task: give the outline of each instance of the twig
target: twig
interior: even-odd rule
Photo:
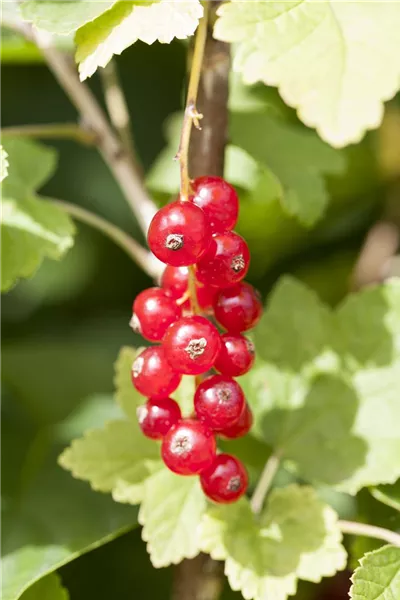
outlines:
[[[139,265],[150,277],[157,278],[160,274],[160,264],[154,256],[137,242],[122,230],[108,221],[85,209],[74,204],[58,200],[52,201],[62,210],[70,215],[75,219],[87,224],[100,231],[113,241],[125,251],[135,263]]]
[[[100,69],[100,74],[103,84],[105,102],[111,122],[118,134],[125,151],[129,157],[138,176],[143,177],[142,169],[138,162],[134,146],[130,122],[129,112],[123,90],[121,85],[115,60],[113,58],[104,69]]]
[[[133,211],[144,233],[146,233],[150,222],[157,209],[155,205],[149,197],[140,179],[133,169],[128,155],[124,151],[118,138],[109,124],[103,111],[88,86],[80,81],[74,65],[67,56],[54,47],[51,36],[45,32],[37,30],[29,24],[21,22],[9,24],[12,28],[24,34],[27,39],[33,41],[42,52],[50,69],[80,114],[83,121],[88,128],[92,130],[97,139],[99,149],[104,159],[113,173]]]
[[[96,137],[94,133],[85,129],[74,123],[55,123],[53,124],[41,124],[29,125],[13,126],[2,128],[1,132],[3,135],[32,137],[46,139],[50,138],[63,139],[69,139],[74,140],[88,146],[96,144]]]
[[[179,148],[176,158],[179,158],[181,179],[180,184],[180,197],[182,201],[187,201],[189,196],[190,182],[188,170],[189,156],[189,147],[192,124],[194,124],[197,129],[201,129],[198,121],[204,116],[197,111],[196,104],[205,46],[207,34],[207,30],[209,2],[204,2],[204,13],[197,29],[189,80],[187,98],[182,127]]]
[[[400,547],[400,535],[387,529],[363,523],[354,522],[342,520],[338,520],[338,525],[343,533],[379,539],[389,543],[390,544]]]
[[[254,514],[258,514],[261,512],[267,492],[270,488],[280,464],[280,460],[279,456],[273,454],[269,458],[266,463],[259,479],[256,487],[251,499],[251,508]]]

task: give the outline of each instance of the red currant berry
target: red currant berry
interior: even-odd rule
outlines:
[[[150,399],[143,405],[138,407],[137,412],[138,421],[141,429],[145,436],[152,439],[162,439],[171,427],[181,419],[181,411],[177,402],[170,398],[162,399]]]
[[[220,503],[231,503],[236,501],[246,492],[248,484],[248,474],[243,464],[236,458],[228,454],[218,454],[212,465],[200,475],[200,480],[202,488],[206,496],[215,502]]]
[[[211,368],[220,349],[220,336],[218,331],[214,325],[204,317],[200,316],[188,316],[180,319],[171,325],[168,329],[163,340],[163,347],[165,351],[165,355],[172,368],[179,373],[191,374],[193,375],[203,373]]]
[[[215,458],[216,450],[216,442],[213,433],[202,423],[193,419],[186,419],[180,421],[171,427],[163,440],[161,452],[164,462],[169,469],[174,472],[183,475],[190,475],[199,474],[210,466]]]
[[[194,180],[192,184],[194,195],[191,199],[198,206],[203,209],[209,221],[211,229],[213,233],[234,229],[238,218],[239,206],[238,196],[234,188],[222,178],[214,176],[203,176]]]
[[[172,298],[170,298],[159,288],[154,287],[143,291],[136,298],[133,304],[133,315],[130,324],[133,330],[137,333],[141,333],[146,340],[155,341],[161,341],[169,325],[177,320],[181,315],[181,309]]]
[[[213,306],[215,316],[220,325],[230,332],[235,333],[239,333],[254,327],[261,317],[262,311],[262,305],[260,296],[257,290],[244,281],[234,286],[224,289],[219,292],[214,300]]]
[[[167,264],[178,266],[187,266],[195,263],[207,249],[210,242],[210,229],[204,212],[193,203],[176,201],[160,209],[153,218],[150,224],[148,234],[148,243],[151,250],[159,260]]]
[[[241,415],[236,423],[228,428],[224,429],[223,431],[219,432],[222,437],[229,439],[234,439],[245,436],[250,430],[252,426],[253,422],[253,417],[252,412],[248,404],[246,403]]]
[[[215,369],[224,375],[233,377],[237,377],[243,375],[249,371],[254,363],[255,353],[254,345],[250,340],[243,336],[239,335],[233,335],[228,333],[221,336],[221,348],[214,365]]]
[[[168,265],[163,272],[161,279],[161,285],[167,295],[176,300],[179,300],[186,293],[188,286],[188,278],[189,270],[187,266],[180,267],[176,267]]]
[[[199,281],[205,284],[215,286],[221,288],[232,285],[242,280],[248,271],[250,260],[250,255],[248,247],[243,238],[234,232],[226,232],[213,235],[209,248],[202,258],[198,261],[197,266],[196,276]]]
[[[245,405],[245,399],[244,394],[240,386],[234,379],[220,375],[213,375],[206,379],[197,387],[194,398],[194,408],[198,418],[214,431],[220,431],[234,424],[240,417]]]
[[[168,362],[163,347],[157,346],[147,348],[136,358],[132,366],[132,381],[136,389],[143,395],[155,399],[166,398],[177,388],[181,380],[181,376],[172,368]]]

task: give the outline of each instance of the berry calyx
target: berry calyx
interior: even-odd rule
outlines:
[[[261,317],[262,309],[261,297],[255,288],[246,282],[242,282],[234,286],[221,290],[214,299],[213,307],[215,316],[220,325],[229,332],[234,333],[239,333],[254,327]]]
[[[219,435],[227,439],[236,439],[242,437],[247,434],[250,430],[252,426],[253,422],[253,417],[252,412],[248,404],[246,403],[241,415],[238,420],[231,426],[219,432]]]
[[[155,399],[166,398],[177,388],[181,380],[181,376],[169,364],[163,348],[158,346],[145,349],[134,361],[132,367],[132,381],[134,386],[142,395]]]
[[[162,439],[166,434],[172,425],[178,422],[181,418],[181,411],[177,402],[170,398],[162,399],[150,399],[143,405],[138,407],[137,412],[137,416],[140,428],[145,436],[152,439]]]
[[[233,187],[222,178],[215,176],[203,176],[196,179],[192,182],[193,196],[191,200],[204,211],[209,221],[210,227],[213,233],[223,232],[234,228],[238,219],[239,205],[238,195]]]
[[[248,485],[248,474],[243,464],[235,457],[228,454],[218,454],[215,458],[211,466],[201,474],[200,479],[202,488],[206,496],[215,502],[220,503],[231,503],[237,501],[246,492]]]
[[[186,266],[196,263],[207,249],[210,241],[210,230],[206,216],[202,209],[190,202],[176,201],[161,208],[153,218],[150,224],[148,234],[148,243],[151,250],[159,260],[167,264],[177,266]]]
[[[199,384],[196,390],[194,398],[194,406],[197,417],[210,428],[215,431],[220,431],[233,425],[239,418],[245,406],[245,396],[239,384],[233,378],[220,375],[214,375],[209,377]]]
[[[245,276],[248,270],[250,262],[250,255],[248,247],[244,239],[234,232],[227,231],[223,233],[213,235],[209,248],[202,258],[197,263],[196,278],[204,284],[210,285],[221,288],[232,285],[242,280]]]
[[[212,465],[216,452],[216,445],[215,438],[211,430],[202,423],[193,419],[184,419],[173,425],[165,436],[162,443],[161,454],[165,464],[173,472],[183,475],[192,475],[199,474]]]
[[[130,323],[133,330],[137,333],[141,333],[144,338],[151,341],[161,341],[169,325],[177,320],[181,315],[181,310],[174,300],[166,295],[162,289],[154,287],[143,291],[136,298],[133,304],[133,315]]]
[[[221,348],[214,365],[215,369],[224,375],[235,377],[243,375],[249,371],[254,363],[255,353],[254,345],[250,340],[243,336],[226,333],[221,336]]]
[[[193,375],[203,373],[211,368],[220,349],[220,336],[218,330],[205,317],[199,316],[190,316],[181,318],[169,327],[163,339],[163,346],[167,360],[173,369],[180,373]]]

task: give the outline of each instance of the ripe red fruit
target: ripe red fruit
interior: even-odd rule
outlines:
[[[163,347],[165,351],[165,355],[172,368],[179,373],[192,374],[194,375],[206,372],[213,365],[220,348],[220,336],[218,330],[205,317],[199,316],[188,316],[180,319],[171,325],[168,329],[163,340]]]
[[[187,266],[178,267],[167,265],[163,273],[161,279],[161,285],[167,295],[176,300],[179,300],[186,293],[188,286],[188,278],[189,270]]]
[[[255,353],[254,344],[248,339],[241,335],[234,335],[227,333],[221,336],[221,348],[214,365],[215,369],[224,375],[233,377],[237,377],[243,375],[248,372],[254,363]]]
[[[234,379],[220,375],[214,375],[209,377],[199,384],[195,392],[194,401],[194,406],[197,417],[214,431],[220,431],[233,425],[239,418],[245,406],[245,398],[242,390],[240,386]]]
[[[262,305],[260,296],[258,291],[249,284],[244,281],[234,286],[221,290],[214,299],[213,307],[215,316],[220,325],[230,332],[235,333],[239,333],[254,327],[260,318],[262,313]]]
[[[214,434],[202,423],[193,419],[184,419],[172,426],[164,438],[162,444],[161,452],[164,462],[169,469],[174,472],[183,475],[190,475],[199,474],[210,466],[215,458],[216,450],[216,444]]]
[[[200,479],[202,488],[206,496],[217,503],[231,503],[236,501],[246,492],[248,484],[248,474],[243,464],[236,458],[228,454],[218,454],[209,468],[201,474]]]
[[[154,287],[143,291],[136,298],[133,304],[133,315],[130,324],[133,330],[137,333],[141,333],[144,338],[151,341],[161,341],[169,325],[177,320],[181,315],[181,310],[174,300],[166,295],[162,289]]]
[[[193,203],[176,201],[161,208],[153,218],[150,224],[148,234],[148,243],[151,250],[159,260],[167,264],[178,266],[182,266],[194,264],[208,248],[211,233],[205,213]]]
[[[181,380],[181,376],[172,368],[168,362],[163,348],[159,346],[147,348],[136,358],[132,366],[132,381],[136,389],[143,395],[155,399],[166,398],[177,388]]]
[[[244,278],[248,270],[250,262],[250,255],[248,247],[244,239],[234,232],[227,232],[213,235],[210,245],[207,251],[197,263],[196,277],[200,282],[221,288],[235,284]]]
[[[177,402],[170,398],[162,399],[150,399],[143,405],[138,407],[137,412],[138,421],[141,429],[145,436],[152,439],[162,439],[171,427],[181,419],[181,411]]]
[[[192,182],[193,196],[191,200],[204,211],[209,221],[212,232],[215,233],[233,229],[235,226],[238,218],[239,206],[238,196],[234,188],[222,178],[215,176],[203,176],[196,179]]]
[[[248,404],[246,403],[241,415],[236,423],[220,432],[218,433],[223,437],[229,439],[234,439],[242,437],[247,434],[250,430],[252,426],[253,422],[253,417],[252,412]]]

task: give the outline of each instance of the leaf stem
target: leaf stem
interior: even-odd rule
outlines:
[[[342,520],[338,520],[339,527],[343,533],[348,534],[362,536],[379,539],[395,546],[400,547],[400,535],[387,529],[363,523]]]
[[[51,35],[44,31],[39,31],[31,25],[20,20],[9,24],[12,28],[20,32],[29,40],[34,42],[41,51],[50,69],[78,111],[85,125],[96,137],[98,147],[105,161],[108,165],[125,196],[143,231],[146,235],[149,224],[157,209],[144,187],[143,183],[133,168],[130,159],[108,121],[105,114],[87,84],[80,81],[74,64],[69,57],[54,47]]]
[[[86,130],[75,123],[53,123],[51,124],[43,124],[27,125],[4,127],[1,131],[2,135],[32,137],[46,139],[54,138],[74,140],[88,146],[96,144],[96,137],[94,133]]]
[[[209,6],[210,2],[204,2],[204,13],[199,23],[196,35],[190,73],[186,104],[183,121],[179,149],[176,158],[178,158],[180,163],[180,173],[181,177],[180,186],[180,196],[182,201],[187,201],[190,189],[190,182],[188,170],[189,156],[189,147],[192,124],[194,124],[197,129],[201,129],[198,121],[204,116],[198,112],[196,106],[197,95],[199,86],[202,65],[207,34],[208,14]]]
[[[280,458],[278,455],[272,454],[267,461],[265,465],[254,492],[250,503],[253,513],[257,515],[261,512],[265,498],[270,488],[280,464]]]
[[[133,261],[137,264],[152,278],[157,278],[160,274],[160,264],[154,256],[125,232],[105,219],[81,207],[64,201],[54,200],[53,202],[62,210],[70,215],[75,219],[87,224],[101,232],[123,249]]]

